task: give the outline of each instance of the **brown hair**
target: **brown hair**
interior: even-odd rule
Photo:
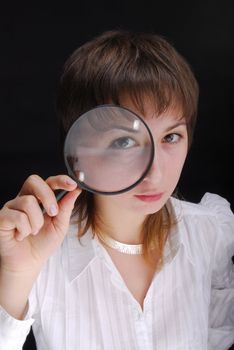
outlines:
[[[64,138],[71,125],[81,114],[98,105],[110,102],[117,105],[121,105],[121,97],[128,96],[135,104],[138,110],[144,115],[144,107],[142,101],[145,96],[154,104],[156,115],[159,115],[173,105],[179,107],[182,113],[181,117],[186,118],[189,146],[191,145],[197,115],[198,85],[190,66],[168,41],[161,36],[149,33],[133,33],[126,31],[108,31],[79,47],[66,61],[58,89],[57,100],[57,112],[62,128]],[[150,258],[151,246],[155,247],[157,254],[162,262],[164,244],[173,221],[166,205],[160,211],[147,217],[142,228],[144,232],[144,257]],[[78,225],[79,229],[79,236],[84,234],[90,226],[94,232],[99,230],[94,205],[93,195],[84,190],[77,200],[76,207],[79,213]]]

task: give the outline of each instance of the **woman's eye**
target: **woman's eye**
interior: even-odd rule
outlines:
[[[127,137],[122,137],[115,140],[111,143],[110,147],[114,149],[127,149],[136,146],[136,141],[134,139]]]
[[[181,140],[181,135],[180,135],[176,133],[173,133],[166,135],[163,140],[163,142],[170,143],[175,143],[179,142],[180,138]]]

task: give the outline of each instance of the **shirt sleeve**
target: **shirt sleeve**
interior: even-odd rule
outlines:
[[[1,306],[0,309],[0,349],[9,350],[21,350],[32,325],[35,320],[29,316],[29,309],[28,311],[24,319],[25,320],[18,320],[9,315]]]
[[[0,350],[4,349],[5,350],[21,350],[30,331],[31,327],[35,320],[34,315],[37,309],[36,287],[36,283],[32,289],[29,296],[28,303],[23,320],[19,320],[15,318],[8,314],[6,310],[0,306]]]
[[[217,226],[217,235],[213,258],[213,267],[211,285],[211,297],[209,313],[209,333],[208,350],[227,350],[234,342],[234,267],[232,258],[234,254],[234,215],[231,210],[229,202],[223,198],[217,195],[207,193],[202,199],[201,203],[212,210],[215,215]]]

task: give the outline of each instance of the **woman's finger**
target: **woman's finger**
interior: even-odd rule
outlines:
[[[75,202],[77,198],[80,194],[81,190],[77,188],[73,191],[69,192],[63,197],[59,203],[59,212],[57,216],[53,218],[53,224],[56,229],[56,231],[62,235],[63,237],[66,233],[69,225],[70,219]]]
[[[50,177],[46,179],[46,183],[54,190],[62,189],[65,190],[69,191],[73,190],[77,187],[77,183],[70,177],[66,175],[59,175],[55,176],[50,176]]]
[[[23,196],[19,196],[17,197],[13,200],[6,203],[6,207],[10,209],[17,210],[22,212],[26,214],[30,223],[31,229],[31,234],[35,234],[40,230],[44,223],[44,217],[42,213],[41,209],[37,200],[33,195],[25,195]]]
[[[19,196],[33,195],[42,205],[49,216],[53,216],[57,215],[58,211],[58,207],[55,195],[51,187],[40,177],[36,175],[31,175],[25,182],[23,185],[19,194]]]
[[[49,216],[56,216],[58,212],[58,207],[56,197],[53,191],[57,189],[62,189],[67,191],[71,191],[75,189],[78,185],[73,180],[66,175],[51,176],[45,181],[37,175],[31,175],[25,182],[19,194],[19,196],[27,195],[31,195],[35,196],[42,205]]]
[[[1,239],[5,239],[3,238],[9,239],[9,234],[13,236],[14,235],[16,235],[16,239],[21,240],[32,232],[32,228],[29,220],[27,215],[23,212],[17,210],[9,209],[8,207],[4,207],[0,213],[0,231],[2,232]]]

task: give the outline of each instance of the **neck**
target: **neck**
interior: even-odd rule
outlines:
[[[142,234],[142,225],[145,219],[145,217],[138,215],[138,216],[133,212],[127,212],[118,208],[118,210],[113,210],[109,207],[101,205],[102,206],[98,206],[97,214],[100,222],[99,227],[100,231],[101,231],[108,235],[112,238],[120,242],[128,244],[141,244],[143,239]]]

